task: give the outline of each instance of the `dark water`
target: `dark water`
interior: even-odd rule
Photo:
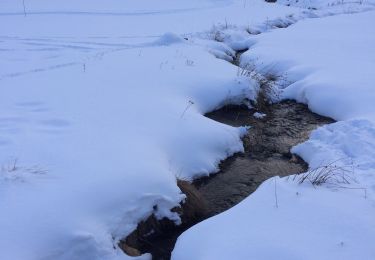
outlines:
[[[267,114],[264,118],[258,119],[253,116],[255,110],[250,110],[245,107],[239,106],[229,106],[205,115],[212,119],[229,125],[236,126],[250,125],[251,127],[247,134],[243,139],[245,151],[243,154],[238,154],[222,162],[220,166],[221,171],[217,174],[198,180],[194,183],[197,188],[207,203],[210,215],[215,215],[233,206],[253,192],[264,181],[274,176],[284,176],[303,172],[307,170],[307,165],[297,156],[291,154],[290,149],[294,146],[307,140],[310,132],[319,126],[333,122],[331,119],[322,117],[308,110],[307,106],[291,101],[283,101],[283,102],[264,106],[262,113]]]

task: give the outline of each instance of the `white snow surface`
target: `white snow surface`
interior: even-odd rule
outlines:
[[[312,111],[339,120],[343,120],[361,117],[371,120],[375,120],[375,105],[373,101],[375,97],[375,91],[373,91],[375,76],[374,72],[375,56],[374,48],[375,38],[375,29],[372,25],[374,21],[375,14],[373,11],[359,14],[333,16],[319,19],[310,19],[302,21],[284,30],[277,30],[254,37],[255,44],[251,46],[251,50],[244,54],[241,59],[241,64],[252,64],[264,73],[273,73],[278,76],[287,78],[288,84],[283,93],[283,98],[292,98],[307,104]]]
[[[256,112],[253,114],[253,118],[254,117],[258,119],[262,119],[267,116],[267,115],[263,113]]]
[[[203,222],[191,228],[179,237],[172,259],[257,259],[261,260],[276,259],[288,260],[307,259],[373,259],[375,251],[370,242],[375,238],[375,232],[374,225],[368,225],[374,222],[373,217],[375,213],[374,206],[363,197],[363,192],[355,191],[335,191],[319,187],[315,189],[309,185],[300,185],[287,180],[276,177],[265,182],[248,198],[229,210]],[[275,202],[275,180],[278,203],[278,208]]]
[[[230,211],[204,222],[182,236],[174,253],[174,259],[223,259],[234,259],[237,246],[245,246],[239,252],[250,251],[245,239],[254,242],[254,252],[262,246],[262,239],[255,239],[261,232],[261,226],[273,222],[263,237],[274,230],[285,243],[280,249],[289,254],[287,243],[294,242],[289,232],[301,232],[306,243],[299,249],[301,254],[317,241],[306,234],[314,233],[326,217],[349,216],[334,223],[335,227],[347,230],[347,235],[332,238],[338,249],[332,251],[332,256],[350,256],[359,250],[364,260],[371,253],[367,241],[375,241],[372,225],[374,177],[371,172],[374,150],[373,110],[357,100],[370,100],[372,75],[366,74],[374,67],[370,49],[374,39],[371,30],[374,14],[370,12],[358,15],[309,20],[297,22],[304,18],[368,10],[372,5],[371,1],[326,7],[315,11],[260,1],[200,0],[153,0],[126,1],[72,0],[63,1],[31,0],[24,1],[2,0],[0,4],[0,83],[1,94],[0,112],[0,258],[16,260],[53,259],[85,259],[89,260],[131,259],[117,247],[117,242],[136,228],[137,223],[153,213],[159,218],[167,217],[179,223],[179,217],[170,211],[184,198],[176,184],[176,177],[189,180],[216,172],[220,161],[243,149],[240,138],[246,128],[235,128],[206,119],[202,114],[229,103],[239,103],[246,99],[255,99],[258,85],[254,80],[238,76],[237,68],[224,60],[233,61],[234,50],[254,48],[254,54],[267,62],[284,61],[282,43],[289,45],[286,35],[296,37],[299,24],[324,23],[304,29],[314,32],[325,29],[325,36],[338,39],[331,44],[331,38],[323,43],[333,55],[340,55],[337,66],[353,63],[343,74],[347,79],[329,77],[330,73],[325,71],[315,75],[310,68],[321,63],[306,63],[312,54],[299,61],[295,56],[287,55],[298,66],[307,66],[303,74],[300,70],[291,78],[297,82],[285,89],[285,96],[307,103],[314,111],[340,119],[351,119],[316,131],[309,142],[296,147],[296,152],[313,165],[321,160],[313,154],[323,149],[326,158],[343,153],[360,161],[361,175],[358,186],[368,185],[367,200],[363,200],[361,189],[332,190],[323,188],[315,189],[278,179],[280,206],[276,210],[273,204],[272,181],[267,182],[253,195]],[[238,240],[230,240],[227,253],[219,254],[217,230],[233,234]],[[245,223],[257,213],[252,224],[257,225],[263,220],[257,232],[243,232],[228,223]],[[314,237],[330,251],[330,244],[324,244],[332,228]],[[277,38],[268,58],[260,48],[267,52],[267,35]],[[298,23],[279,35],[274,25]],[[279,244],[270,239],[266,253],[276,254]],[[298,204],[298,196],[286,194],[296,189],[307,196],[305,201]],[[345,134],[348,129],[361,137],[352,142]],[[302,84],[300,75],[312,75],[311,84]],[[315,225],[302,222],[306,216],[316,217]],[[197,236],[207,236],[206,243],[196,239],[194,230],[198,230]],[[334,46],[342,47],[347,59],[343,62],[344,57]],[[358,46],[359,57],[351,52],[354,45]],[[291,68],[284,65],[277,69],[283,73]],[[247,33],[272,32],[253,37]],[[327,59],[327,66],[321,69],[331,69],[331,59]],[[364,154],[360,148],[353,151],[352,146],[366,147]],[[306,44],[295,49],[300,51],[313,44]],[[293,217],[288,226],[281,221]],[[328,98],[334,98],[334,106],[329,105]],[[342,108],[342,113],[335,113],[335,107]],[[294,228],[294,219],[302,229]],[[201,230],[208,222],[208,232]],[[357,65],[367,65],[361,71]],[[270,211],[280,215],[274,218]],[[149,259],[148,254],[139,259]],[[263,203],[270,198],[271,204]],[[347,93],[341,97],[337,92]],[[351,32],[344,36],[345,29]],[[331,205],[339,203],[337,209]]]

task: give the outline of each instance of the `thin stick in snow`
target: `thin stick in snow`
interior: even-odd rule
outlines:
[[[235,121],[237,122],[238,119],[240,115],[240,111],[239,111],[236,117]]]
[[[189,100],[188,104],[185,109],[181,115],[180,119],[181,118],[182,119],[187,110],[191,107],[189,106],[191,106],[195,103],[193,101]]]
[[[278,203],[277,188],[276,177],[274,177],[274,189],[275,201],[275,205],[277,209],[278,207]]]
[[[24,16],[26,17],[26,11],[25,0],[22,1],[23,5]]]

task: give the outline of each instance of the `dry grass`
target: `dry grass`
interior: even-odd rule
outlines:
[[[182,204],[182,210],[181,219],[183,223],[186,222],[192,222],[197,221],[204,217],[206,215],[207,209],[205,201],[202,197],[198,190],[189,182],[184,180],[177,180],[177,184],[181,191],[186,195],[186,199],[185,200]]]
[[[328,184],[343,188],[345,188],[341,185],[347,185],[356,182],[354,176],[354,172],[355,166],[352,160],[347,159],[343,158],[334,161],[325,165],[320,166],[309,170],[308,172],[296,175],[294,175],[293,180],[298,182],[300,184],[307,182],[311,183],[314,187],[319,186],[324,184]]]
[[[268,66],[268,67],[261,70],[258,70],[255,63],[248,63],[238,68],[237,72],[237,76],[246,77],[250,78],[254,80],[259,83],[262,94],[267,100],[267,101],[271,103],[276,102],[280,99],[280,90],[291,84],[291,83],[287,78],[287,74],[277,74],[273,72],[274,70],[272,66]]]

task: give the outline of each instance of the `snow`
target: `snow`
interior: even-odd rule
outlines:
[[[254,253],[261,249],[260,239],[255,239],[269,223],[272,231],[284,234],[293,231],[293,222],[299,224],[302,235],[300,254],[317,240],[323,248],[329,250],[331,243],[346,251],[332,250],[330,256],[351,256],[360,249],[359,258],[365,259],[373,253],[365,241],[373,241],[375,232],[370,227],[373,208],[369,203],[373,196],[372,158],[364,157],[360,150],[351,150],[352,146],[365,147],[369,157],[373,152],[373,125],[367,120],[373,120],[371,81],[373,31],[370,27],[374,14],[370,12],[357,15],[298,21],[312,17],[367,10],[372,6],[370,1],[314,11],[258,1],[200,0],[126,1],[114,0],[102,1],[74,0],[63,1],[25,0],[26,17],[23,11],[22,1],[2,0],[0,6],[0,49],[0,87],[1,91],[0,118],[0,259],[87,259],[94,260],[131,259],[117,247],[117,242],[135,229],[138,222],[153,214],[160,218],[167,217],[179,224],[180,218],[170,210],[185,198],[176,185],[176,178],[189,180],[217,172],[220,161],[243,149],[241,139],[247,127],[234,128],[206,118],[203,114],[230,103],[235,104],[256,98],[259,85],[255,80],[239,75],[237,67],[223,60],[233,61],[236,50],[251,48],[248,59],[254,54],[265,62],[284,60],[283,53],[295,64],[300,64],[291,75],[296,83],[285,88],[284,95],[307,103],[314,111],[346,121],[336,127],[319,129],[309,142],[294,149],[312,165],[321,159],[312,157],[312,152],[323,148],[325,157],[350,151],[361,166],[359,185],[368,185],[368,199],[364,200],[360,189],[334,191],[320,187],[318,192],[307,185],[290,184],[284,180],[277,180],[280,207],[274,210],[272,180],[263,184],[257,192],[232,210],[204,222],[182,236],[174,253],[174,258],[188,257],[187,250],[196,256],[188,259],[221,259],[214,256],[235,256],[236,247],[248,250],[247,238],[254,242]],[[311,30],[316,37],[317,28],[325,30],[330,39],[323,42],[328,50],[315,57],[311,51],[301,60],[282,44],[289,45],[288,37],[297,37],[301,30]],[[225,254],[216,247],[227,237],[213,235],[209,232],[227,232],[243,242],[237,245],[232,241]],[[319,228],[324,218],[335,219],[340,214],[348,217],[332,223],[333,228],[312,237],[306,236]],[[260,232],[248,232],[229,225],[235,219],[249,219],[258,211],[250,227]],[[287,257],[294,237],[287,236],[281,248]],[[327,234],[341,228],[348,231],[344,235],[339,232],[328,241]],[[345,134],[348,129],[360,137],[353,143]],[[197,229],[197,235],[210,237],[204,243],[192,234]],[[276,25],[294,25],[284,30],[273,30]],[[295,47],[296,55],[313,44],[305,44],[299,49]],[[328,52],[342,60],[333,63],[334,58],[326,60]],[[299,191],[305,201],[294,198],[294,190]],[[313,84],[307,84],[299,75],[307,75]],[[268,50],[268,35],[273,40],[272,51]],[[340,66],[335,71],[321,72],[334,65]],[[316,222],[304,226],[306,216]],[[338,203],[337,210],[330,205],[342,200],[349,204]],[[354,64],[345,69],[344,58]],[[330,137],[330,131],[343,137],[335,139]],[[339,71],[351,76],[341,80]],[[219,229],[216,224],[227,226],[232,230]],[[326,100],[334,96],[334,107]],[[316,74],[307,68],[317,66]],[[199,229],[207,223],[208,232]],[[273,31],[256,36],[248,34]],[[352,53],[353,47],[358,48],[358,53]],[[358,87],[359,91],[353,90],[354,82]],[[270,255],[277,251],[264,250]],[[293,216],[295,220],[283,222]],[[282,69],[292,69],[284,64]],[[268,246],[277,244],[270,240]],[[148,254],[139,259],[149,259]]]
[[[302,0],[304,1],[296,0],[281,0],[277,3],[290,6],[294,6],[304,8],[316,10],[317,9],[338,8],[343,10],[344,9],[350,10],[352,11],[356,9],[359,10],[359,9],[363,9],[363,6],[367,5],[371,8],[373,8],[374,2],[370,0],[371,1],[362,0],[358,1],[336,0]]]
[[[375,77],[373,71],[375,60],[375,53],[373,49],[375,41],[375,30],[371,25],[374,20],[375,12],[367,12],[359,14],[334,16],[323,19],[313,19],[302,21],[284,30],[276,30],[271,33],[261,35],[255,39],[257,43],[252,46],[250,51],[242,56],[241,64],[252,63],[262,71],[273,70],[279,75],[284,75],[293,83],[286,87],[283,96],[287,98],[293,98],[300,102],[307,103],[312,111],[339,120],[351,119],[360,117],[374,120],[375,113],[373,84]],[[307,35],[302,33],[308,31]]]
[[[348,176],[353,184],[350,186],[345,185],[345,187],[364,191],[366,195],[373,203],[375,192],[375,180],[373,170],[375,166],[375,161],[373,155],[375,146],[375,127],[373,123],[367,120],[355,119],[340,122],[322,127],[314,131],[307,142],[300,144],[293,148],[293,152],[299,154],[304,160],[308,162],[311,168],[319,167],[319,165],[327,165],[333,162],[340,167],[353,165],[353,171]]]
[[[266,114],[258,112],[255,112],[253,115],[254,117],[258,119],[262,119],[267,116]]]
[[[373,217],[375,213],[375,209],[363,196],[363,191],[347,190],[334,191],[319,187],[315,190],[309,185],[300,185],[287,180],[276,177],[263,183],[251,196],[227,211],[203,222],[191,228],[179,237],[177,246],[173,252],[172,259],[275,259],[364,259],[369,260],[373,258],[375,252],[373,247],[368,243],[375,238]],[[278,204],[277,208],[275,201],[275,182]],[[200,237],[209,239],[196,239]]]

